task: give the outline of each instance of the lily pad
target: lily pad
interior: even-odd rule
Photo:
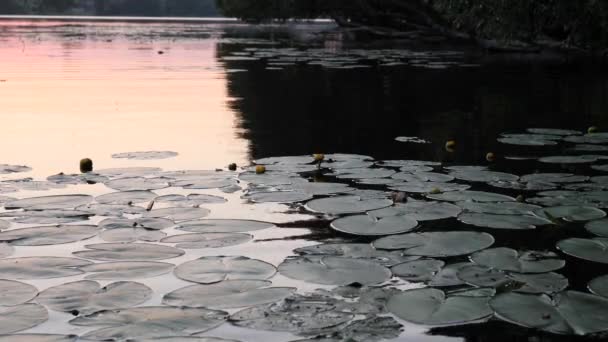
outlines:
[[[83,271],[89,273],[84,279],[99,280],[118,280],[129,279],[150,278],[168,273],[173,269],[175,265],[169,263],[157,262],[119,262],[97,263],[84,266],[79,268]]]
[[[493,312],[489,305],[490,296],[468,296],[466,292],[447,295],[442,290],[428,288],[405,291],[390,298],[387,304],[387,309],[398,317],[402,319],[413,323],[436,326],[443,326],[468,323],[485,319],[491,316]]]
[[[72,252],[73,255],[87,259],[106,261],[134,261],[161,260],[174,258],[186,254],[183,250],[172,247],[152,244],[136,243],[127,243],[123,244],[117,243],[107,243],[103,244],[85,245],[88,250]]]
[[[390,269],[394,275],[411,282],[426,282],[431,280],[442,268],[446,264],[443,261],[434,259],[421,259],[419,260],[411,261],[395,265]]]
[[[449,175],[439,173],[431,172],[419,172],[413,173],[405,172],[401,172],[392,175],[391,178],[408,182],[427,182],[446,183],[454,180],[454,177]]]
[[[558,144],[556,140],[560,140],[561,136],[554,135],[536,134],[503,134],[502,137],[497,139],[500,142],[505,144],[525,146],[553,146]]]
[[[442,232],[413,233],[384,237],[376,240],[372,243],[375,248],[392,250],[397,249],[403,249],[404,255],[411,255],[431,257],[445,257],[465,255],[481,250],[486,249],[494,243],[494,239],[490,234],[478,232],[460,231],[446,231]]]
[[[105,230],[98,235],[103,240],[107,242],[134,242],[138,241],[153,242],[157,242],[164,238],[167,234],[163,232],[156,230],[151,230],[139,227],[135,227],[131,228],[121,228]]]
[[[316,196],[323,195],[329,195],[341,193],[345,193],[355,190],[346,184],[338,183],[306,182],[308,183],[296,183],[288,185],[280,185],[276,187],[280,190],[291,190],[308,194]]]
[[[378,218],[383,218],[391,216],[406,216],[411,219],[418,221],[429,221],[456,217],[463,211],[460,207],[449,203],[426,201],[421,201],[410,199],[408,199],[407,203],[397,203],[393,206],[368,212],[368,215]]]
[[[560,269],[565,266],[565,261],[559,258],[555,253],[551,252],[531,251],[519,252],[513,249],[502,247],[498,248],[487,249],[476,253],[471,256],[471,260],[477,264],[495,269],[520,273],[542,273],[554,271]]]
[[[8,280],[0,280],[0,305],[5,306],[13,306],[25,303],[29,301],[35,297],[38,293],[37,288],[31,285],[24,283],[16,281]]]
[[[133,177],[131,178],[121,178],[108,181],[104,183],[108,187],[115,190],[122,191],[143,191],[164,189],[169,187],[168,179],[162,178],[153,178]]]
[[[506,321],[526,327],[539,329],[558,334],[570,334],[585,335],[608,330],[608,318],[603,314],[608,308],[608,299],[594,295],[573,291],[565,291],[552,298],[545,295],[533,295],[513,293],[505,293],[494,298],[490,303],[498,317]]]
[[[545,128],[528,128],[527,131],[534,134],[556,135],[561,136],[576,135],[580,135],[583,133],[582,132],[574,130],[563,129]]]
[[[192,220],[202,218],[207,216],[210,214],[210,210],[205,208],[185,207],[175,207],[171,208],[156,209],[151,211],[144,214],[143,217],[150,218],[165,218],[174,221],[179,221]]]
[[[314,212],[317,212],[337,215],[338,214],[359,213],[383,208],[391,206],[394,202],[392,200],[384,199],[363,199],[358,196],[340,196],[336,197],[332,197],[319,199],[311,201],[306,204],[306,208]]]
[[[0,232],[0,241],[5,242],[9,242],[13,245],[20,246],[37,246],[63,244],[88,239],[98,234],[98,227],[90,225],[63,225],[65,226],[50,227],[46,226],[40,227],[23,228]]]
[[[187,203],[196,205],[207,204],[217,204],[226,203],[227,199],[223,198],[223,197],[205,194],[190,194],[185,198],[187,199]],[[155,199],[158,200],[159,198]]]
[[[19,258],[0,259],[0,273],[3,277],[13,279],[43,279],[58,278],[76,275],[85,273],[78,268],[92,264],[91,262],[83,259],[59,257],[25,257]]]
[[[411,193],[432,193],[438,190],[443,193],[444,192],[452,192],[468,190],[471,186],[466,184],[452,183],[423,182],[419,181],[420,182],[408,182],[396,184],[391,184],[390,189],[392,190]]]
[[[22,304],[20,305],[6,308],[0,311],[0,334],[7,334],[29,329],[47,321],[48,319],[48,312],[43,306],[36,304]]]
[[[313,156],[286,156],[282,157],[271,157],[258,159],[253,162],[258,165],[286,164],[309,164],[314,162]]]
[[[39,210],[68,209],[73,208],[86,204],[92,201],[94,197],[87,195],[57,195],[55,196],[49,196],[20,199],[5,203],[4,206],[7,209],[16,209]]]
[[[390,266],[405,262],[420,259],[416,256],[405,256],[401,253],[397,251],[387,251],[374,249],[370,244],[358,243],[329,243],[325,244],[321,244],[305,247],[295,249],[294,252],[301,255],[322,256],[336,256],[362,259],[372,261],[385,266]]]
[[[479,213],[464,213],[459,216],[458,220],[464,223],[480,227],[498,229],[513,229],[517,230],[534,229],[538,226],[552,224],[550,220],[530,215],[502,215]]]
[[[519,176],[511,174],[500,172],[480,170],[470,170],[468,171],[451,171],[450,175],[460,180],[475,182],[483,182],[510,181],[517,181],[519,178]]]
[[[92,203],[77,207],[76,210],[81,211],[87,212],[93,215],[113,217],[120,217],[125,214],[134,215],[141,214],[147,211],[142,207],[130,205],[120,205],[106,204]]]
[[[141,304],[149,299],[152,294],[152,290],[148,287],[142,284],[134,282],[117,282],[109,284],[103,287],[97,282],[89,280],[82,280],[48,288],[39,294],[36,301],[55,311],[68,312],[76,312],[82,315],[90,314],[98,311],[132,307]]]
[[[239,245],[250,241],[254,238],[252,235],[239,233],[195,233],[191,234],[184,234],[171,236],[161,240],[162,243],[176,243],[176,248],[189,249],[218,248]]]
[[[95,200],[99,203],[103,204],[126,205],[148,202],[152,201],[152,200],[158,196],[154,193],[149,191],[126,191],[122,192],[116,192],[103,195],[96,197]]]
[[[58,184],[69,184],[73,185],[84,184],[89,184],[104,183],[109,181],[108,177],[100,175],[96,173],[67,174],[62,173],[47,177],[47,181]]]
[[[608,276],[602,276],[597,278],[596,278],[591,281],[588,286],[591,292],[595,294],[603,297],[608,298]]]
[[[482,202],[504,202],[515,201],[515,199],[508,196],[495,193],[476,191],[457,191],[453,192],[449,192],[438,194],[430,194],[426,195],[426,197],[437,200],[453,202],[467,201]]]
[[[14,335],[0,335],[0,341],[3,342],[19,341],[38,342],[75,342],[79,337],[75,335],[68,335],[46,334],[16,334]]]
[[[429,282],[429,286],[436,287],[444,287],[461,286],[466,284],[456,275],[461,268],[473,265],[468,262],[463,262],[461,263],[449,264],[444,267],[438,272],[437,272]]]
[[[96,170],[96,173],[103,176],[121,178],[137,177],[152,176],[161,173],[162,169],[154,167],[127,167],[123,168],[112,168],[106,169]]]
[[[573,206],[559,206],[555,207],[543,208],[535,211],[534,214],[540,217],[550,220],[561,219],[572,222],[583,221],[588,221],[602,218],[606,216],[605,212],[599,209],[593,207]]]
[[[130,152],[113,154],[111,158],[120,159],[146,160],[154,160],[171,158],[176,157],[178,153],[170,151],[142,151],[140,152]]]
[[[357,282],[364,285],[379,284],[389,280],[391,276],[390,270],[374,262],[368,260],[340,257],[322,257],[306,256],[304,257],[294,257],[286,259],[283,263],[279,265],[278,269],[281,274],[287,277],[312,283],[330,285],[347,285]]]
[[[356,235],[373,236],[377,236],[397,234],[408,232],[414,230],[418,225],[417,221],[406,216],[391,216],[379,219],[373,217],[368,215],[356,215],[354,216],[349,216],[335,220],[331,224],[331,228],[340,232]]]
[[[599,220],[588,222],[585,226],[586,230],[600,237],[604,237],[608,238],[608,219],[601,219],[603,220]]]
[[[591,163],[597,161],[598,158],[594,156],[589,156],[583,155],[581,156],[555,156],[545,157],[539,158],[539,161],[543,163],[558,164],[578,164]]]
[[[28,172],[32,170],[32,168],[27,166],[19,165],[0,164],[0,174],[8,174],[17,173]]]
[[[300,191],[273,191],[269,192],[257,192],[245,195],[243,198],[257,203],[292,203],[306,201],[312,199],[313,195]]]
[[[151,218],[141,217],[143,218],[127,219],[123,219],[111,218],[103,220],[99,223],[99,227],[105,229],[112,229],[133,228],[137,227],[142,228],[153,230],[160,230],[168,228],[173,226],[176,224],[174,222],[168,219],[162,218]]]
[[[541,182],[556,183],[560,184],[565,183],[571,183],[586,182],[590,178],[587,176],[570,174],[568,173],[536,173],[522,176],[520,181],[527,182]]]
[[[362,168],[358,169],[343,169],[337,170],[333,175],[340,179],[361,179],[382,178],[386,178],[391,176],[396,173],[394,170],[379,168]]]
[[[181,307],[202,307],[216,309],[225,309],[247,307],[258,305],[274,303],[279,301],[291,295],[295,292],[295,288],[281,287],[269,287],[273,284],[269,281],[257,280],[227,280],[219,283],[207,285],[194,285],[182,288],[167,294],[163,298],[163,303],[167,305]]]
[[[608,264],[608,239],[602,238],[587,239],[577,238],[571,238],[557,242],[557,248],[566,254],[582,259],[590,261]]]
[[[3,220],[0,220],[0,229],[5,229],[10,227],[11,223],[7,221]]]
[[[272,265],[262,261],[241,256],[210,256],[208,257],[202,257],[198,259],[184,263],[175,268],[174,273],[178,278],[188,281],[205,284],[215,283],[226,280],[238,280],[242,279],[259,280],[264,280],[272,277],[276,272],[276,268]]]
[[[4,258],[9,256],[13,254],[14,252],[14,248],[12,245],[5,243],[0,243],[0,258]]]
[[[458,202],[455,204],[467,212],[491,214],[502,215],[530,215],[536,210],[542,207],[526,203],[514,202],[500,202],[496,203],[488,202],[484,203],[474,202],[468,202]]]
[[[83,221],[88,220],[92,213],[75,210],[67,209],[65,210],[39,210],[11,211],[0,213],[0,217],[14,217],[13,222],[28,224],[59,224]]]
[[[247,232],[261,230],[275,227],[273,223],[259,221],[245,220],[219,219],[208,219],[204,220],[200,220],[184,222],[179,223],[176,229],[185,231],[203,233],[207,233],[211,232],[216,233],[224,233]]]
[[[224,323],[228,315],[226,312],[201,308],[153,307],[141,307],[125,309],[101,311],[90,315],[77,317],[69,322],[73,325],[90,327],[98,326],[103,328],[86,333],[82,336],[84,339],[99,340],[150,338],[176,336],[187,336],[212,329]]]

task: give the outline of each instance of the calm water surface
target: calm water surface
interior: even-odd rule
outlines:
[[[0,163],[26,164],[34,168],[24,176],[42,178],[60,172],[76,172],[79,158],[91,157],[99,168],[123,166],[159,166],[165,169],[216,169],[233,162],[247,166],[253,159],[270,156],[311,154],[319,151],[367,154],[379,159],[420,159],[457,163],[484,163],[485,153],[492,151],[499,155],[525,156],[532,152],[527,148],[508,148],[495,142],[499,133],[520,131],[528,127],[548,127],[586,130],[589,126],[608,127],[608,81],[606,69],[601,65],[556,59],[543,63],[524,57],[484,56],[475,51],[438,52],[435,47],[415,48],[401,44],[345,43],[337,33],[321,40],[315,32],[330,28],[325,24],[259,28],[227,23],[140,23],[118,22],[0,20]],[[440,329],[426,336],[423,328],[407,325],[401,341],[528,341],[529,332],[498,323],[478,327]],[[217,217],[253,218],[279,222],[311,218],[306,215],[286,215],[284,206],[263,205],[253,209],[243,204],[237,195],[221,195],[238,204],[211,212]],[[250,253],[277,265],[295,248],[315,243],[298,239],[278,244],[250,244],[221,251],[229,255]],[[288,334],[269,334],[224,326],[208,335],[238,338],[248,341],[288,341],[295,338]],[[180,152],[177,158],[159,161],[128,161],[111,159],[111,153],[165,149]],[[37,332],[82,333],[65,323],[65,315],[53,314],[50,321],[32,330]],[[155,291],[155,305],[163,294],[186,283],[157,279],[148,283]],[[61,247],[22,249],[16,256],[62,254]],[[307,229],[295,229],[287,234],[277,229],[255,236],[260,239],[309,234]],[[427,145],[397,143],[394,138],[398,136],[416,136],[435,142]],[[502,165],[509,171],[521,174],[537,170],[533,163]],[[303,64],[301,52],[308,48],[324,62]],[[457,140],[458,151],[449,154],[443,147],[445,140]],[[570,340],[540,334],[532,341],[566,341]],[[85,193],[98,194],[105,191],[99,186],[78,189]],[[41,289],[64,281],[57,281],[32,282]],[[274,285],[292,284],[288,279],[278,276]],[[401,57],[382,58],[377,56],[397,51]],[[266,54],[266,61],[240,58]],[[21,192],[18,197],[36,196],[39,192]],[[195,259],[203,252],[176,261]],[[497,329],[510,331],[496,337]]]

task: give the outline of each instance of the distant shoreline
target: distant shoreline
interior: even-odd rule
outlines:
[[[241,21],[236,18],[214,17],[163,17],[131,16],[97,16],[43,15],[0,15],[0,21],[36,20],[37,21],[86,21],[109,22],[147,22],[152,23],[157,22],[168,23],[166,22],[187,23],[246,23]],[[302,20],[292,21],[297,23],[318,24],[326,24],[333,21],[329,19],[316,19],[312,20]]]

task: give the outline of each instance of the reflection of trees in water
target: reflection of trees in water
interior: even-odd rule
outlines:
[[[603,114],[608,108],[605,92],[608,88],[608,83],[600,77],[580,75],[577,70],[564,70],[558,74],[553,68],[492,66],[481,69],[456,67],[442,70],[432,70],[403,67],[338,70],[324,69],[318,66],[300,67],[288,67],[282,71],[268,71],[262,62],[224,61],[226,69],[245,69],[249,71],[228,74],[228,89],[230,97],[238,99],[231,103],[240,118],[239,126],[244,130],[244,136],[251,141],[251,154],[253,158],[275,155],[309,154],[316,151],[364,153],[380,158],[413,158],[441,160],[450,157],[462,162],[476,162],[482,160],[489,149],[500,149],[495,139],[500,132],[530,127],[574,127],[582,129],[592,124],[602,126],[608,121]],[[418,136],[434,141],[434,145],[403,144],[392,141],[396,136]],[[443,143],[451,138],[458,141],[457,155],[447,156],[443,149]],[[240,48],[232,45],[218,45],[218,59]]]

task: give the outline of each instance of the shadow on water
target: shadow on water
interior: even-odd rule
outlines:
[[[405,65],[386,67],[372,64],[370,68],[336,69],[298,63],[284,66],[281,70],[270,70],[265,60],[226,60],[225,56],[237,56],[252,45],[221,44],[217,45],[217,57],[227,70],[229,103],[239,119],[237,125],[243,137],[250,142],[250,159],[286,155],[303,155],[318,152],[335,152],[365,154],[378,159],[423,159],[458,164],[486,164],[485,155],[491,150],[499,155],[522,156],[539,153],[535,148],[500,145],[495,139],[503,132],[522,132],[529,127],[544,127],[586,130],[590,126],[608,127],[608,70],[605,66],[574,62],[535,63],[528,60],[516,61],[488,56],[471,61],[482,65],[475,67],[457,66],[436,70]],[[493,321],[485,324],[433,329],[428,334],[463,338],[467,342],[568,342],[605,340],[601,337],[565,337],[536,332],[505,323]],[[518,246],[524,249],[551,250],[557,241],[571,236],[590,237],[580,226],[566,225],[557,229],[551,228],[513,234],[509,231],[491,230],[497,241],[496,246]],[[585,291],[588,281],[605,273],[602,267],[596,267],[568,257],[564,275],[571,280],[571,288]],[[503,160],[496,165],[502,171],[523,174],[538,171],[536,162]],[[328,222],[321,220],[308,238],[315,240],[341,239],[352,241],[347,236],[328,236]],[[393,140],[399,136],[414,136],[435,142],[431,144],[406,144]],[[464,225],[453,219],[441,221],[441,225],[455,229],[467,229]],[[443,143],[455,139],[458,147],[455,153],[446,153]],[[543,153],[564,153],[556,148],[544,147]],[[544,168],[563,172],[561,166],[546,166]],[[479,185],[480,189],[492,191],[491,187]],[[442,227],[424,226],[428,231]],[[517,191],[508,195],[517,196]]]

